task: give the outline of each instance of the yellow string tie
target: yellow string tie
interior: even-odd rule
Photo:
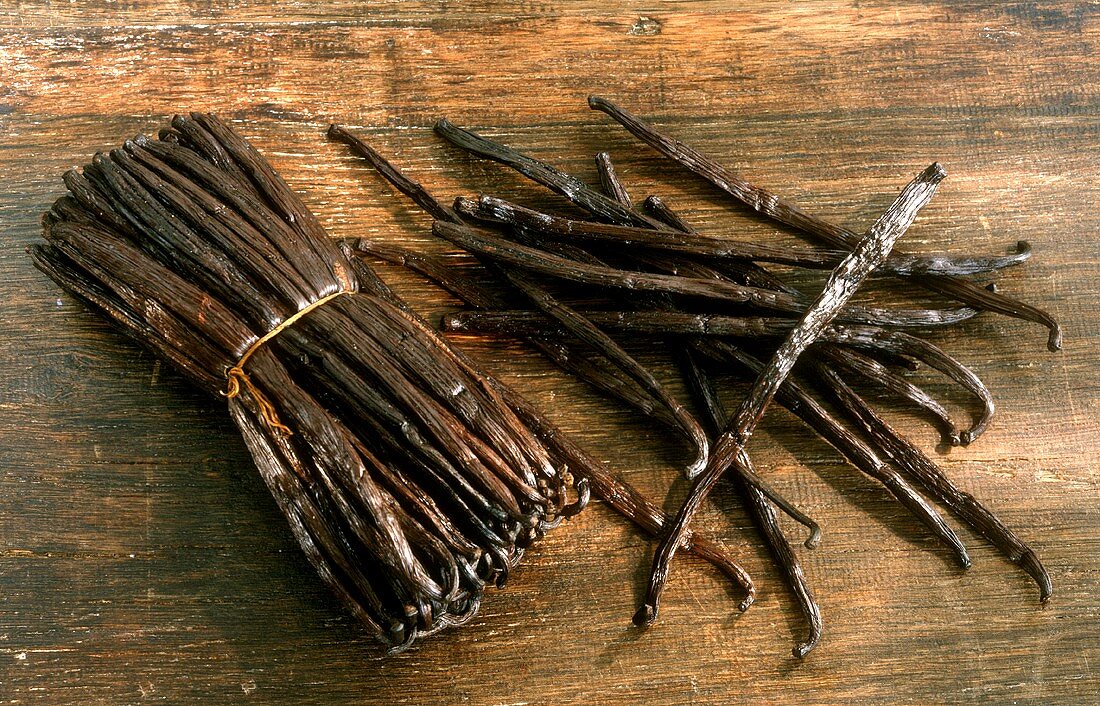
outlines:
[[[315,301],[289,317],[262,337],[256,340],[244,353],[235,365],[226,371],[227,383],[226,390],[222,393],[228,400],[240,395],[242,383],[256,403],[263,418],[272,428],[280,431],[289,436],[293,433],[289,428],[280,422],[274,406],[252,382],[244,369],[245,364],[258,349],[313,310],[342,295],[355,294],[350,290],[341,290]]]

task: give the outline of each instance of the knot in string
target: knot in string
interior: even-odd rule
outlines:
[[[355,290],[340,290],[311,303],[286,319],[248,347],[235,365],[226,370],[227,385],[222,395],[229,399],[235,398],[241,393],[242,385],[257,404],[261,416],[270,427],[289,436],[293,433],[290,428],[280,422],[274,406],[251,380],[243,368],[251,356],[265,344],[313,310],[340,296],[354,294]]]

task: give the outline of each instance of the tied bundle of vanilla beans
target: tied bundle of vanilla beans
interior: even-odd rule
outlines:
[[[822,533],[816,522],[774,490],[753,466],[746,445],[772,399],[800,418],[858,470],[876,481],[940,541],[963,569],[972,564],[965,545],[931,501],[944,505],[1036,580],[1043,603],[1052,595],[1050,578],[1033,550],[973,496],[959,488],[931,458],[893,428],[857,387],[884,392],[914,406],[952,446],[973,443],[990,424],[995,410],[992,395],[977,374],[919,334],[920,330],[959,325],[985,310],[1046,326],[1050,350],[1061,348],[1061,327],[1048,313],[971,280],[1026,261],[1032,252],[1024,241],[1006,255],[923,256],[892,249],[946,173],[934,164],[913,180],[864,237],[834,225],[765,190],[604,99],[592,97],[589,106],[610,116],[641,140],[759,214],[824,245],[801,248],[776,247],[699,233],[655,195],[636,207],[606,152],[596,155],[599,188],[553,166],[441,119],[435,132],[464,151],[505,165],[562,196],[589,216],[577,218],[526,207],[490,194],[442,203],[345,127],[330,126],[330,137],[347,144],[388,181],[434,218],[433,233],[472,256],[459,268],[454,257],[439,257],[367,238],[356,243],[359,254],[403,265],[431,279],[471,307],[443,318],[444,331],[521,337],[569,372],[675,431],[692,447],[685,471],[696,482],[656,552],[649,588],[634,621],[644,627],[655,620],[673,556],[690,535],[690,521],[717,479],[728,476],[736,484],[808,622],[807,636],[793,651],[800,658],[819,644],[822,615],[793,549],[779,527],[777,509],[810,528],[807,548],[816,546]],[[898,309],[849,303],[861,281],[873,273],[909,281],[952,302],[942,309]],[[976,417],[968,424],[956,423],[940,400],[904,376],[922,364],[944,375],[976,401]],[[652,346],[654,340],[671,353],[695,398],[697,413],[670,393],[668,385],[627,351],[630,345]],[[812,298],[766,265],[833,270],[822,292]],[[747,397],[731,412],[720,397],[718,374],[735,371],[753,383]]]
[[[553,426],[522,397],[484,373],[409,309],[362,260],[329,236],[303,202],[244,138],[212,115],[177,116],[156,140],[141,136],[63,176],[69,191],[43,217],[45,243],[31,247],[38,268],[212,395],[225,400],[261,474],[310,562],[343,602],[393,652],[409,647],[417,638],[473,617],[487,585],[502,586],[530,542],[587,505],[590,489],[653,535],[669,522],[660,509],[616,477]],[[754,595],[751,579],[738,564],[704,537],[684,535],[681,546],[711,561],[746,591],[746,607]]]

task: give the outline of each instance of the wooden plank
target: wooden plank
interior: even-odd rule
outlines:
[[[721,2],[631,3],[610,10],[597,3],[354,3],[327,4],[240,2],[20,3],[0,8],[0,318],[0,458],[0,694],[17,701],[88,702],[186,701],[480,703],[973,702],[1082,703],[1097,692],[1100,490],[1099,314],[1095,307],[1100,75],[1095,62],[1100,23],[1094,4],[903,3],[893,7],[822,2],[762,4],[748,11]],[[211,109],[239,122],[337,236],[369,235],[443,252],[425,221],[321,132],[330,120],[360,126],[377,146],[442,195],[492,192],[547,206],[557,202],[503,169],[463,157],[430,134],[431,121],[443,114],[591,178],[591,154],[609,148],[637,197],[660,192],[707,232],[793,244],[798,239],[755,220],[584,107],[590,91],[611,97],[813,210],[859,229],[871,221],[912,173],[936,158],[951,174],[906,240],[913,251],[999,252],[1026,238],[1035,248],[1034,260],[1003,275],[1001,288],[1048,308],[1067,324],[1066,351],[1048,355],[1038,327],[987,315],[933,338],[985,377],[1000,404],[995,426],[976,445],[938,457],[949,472],[1033,543],[1054,575],[1056,598],[1041,610],[1025,577],[967,531],[976,567],[964,574],[882,491],[841,464],[836,454],[780,411],[770,414],[753,447],[761,470],[826,528],[822,548],[800,552],[827,619],[825,643],[802,664],[788,657],[801,623],[735,497],[721,490],[700,520],[745,561],[763,587],[759,604],[736,615],[734,590],[695,559],[677,563],[660,624],[644,634],[628,627],[654,547],[599,503],[532,549],[506,590],[490,594],[475,622],[387,660],[333,601],[305,562],[220,408],[105,326],[31,267],[23,249],[38,238],[37,216],[63,191],[59,174],[134,133],[154,131],[175,110]],[[656,429],[569,379],[520,346],[460,338],[459,343],[535,400],[590,449],[671,509],[687,488],[676,476],[687,452]],[[438,314],[456,303],[416,278],[388,266],[381,272],[422,312]],[[970,402],[924,371],[916,376],[965,416]],[[896,411],[890,416],[929,449],[936,440],[917,418]],[[672,373],[657,351],[651,357],[665,378]]]

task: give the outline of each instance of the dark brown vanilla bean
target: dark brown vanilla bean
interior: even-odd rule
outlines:
[[[629,271],[583,263],[503,239],[482,229],[439,221],[433,223],[433,233],[476,254],[516,267],[566,280],[630,291],[666,293],[715,300],[733,304],[749,305],[800,315],[805,309],[805,302],[786,293],[739,285],[726,281]],[[875,325],[910,326],[936,326],[953,324],[971,317],[976,313],[972,308],[951,311],[913,310],[886,310],[849,306],[840,317],[844,320]]]
[[[455,202],[455,209],[464,216],[485,221],[498,222],[529,229],[556,238],[575,238],[623,246],[663,250],[696,256],[762,261],[830,269],[845,256],[842,252],[767,246],[752,243],[671,231],[569,219],[523,207],[505,200],[482,194],[476,200],[459,197]]]
[[[609,153],[600,151],[595,158],[595,164],[603,192],[625,207],[633,209],[634,207],[629,191],[619,177]],[[619,397],[632,406],[652,416],[643,406],[621,395]],[[661,299],[653,302],[653,305],[666,308],[670,303]],[[445,328],[445,324],[441,324],[441,328]],[[658,418],[659,422],[665,420]],[[682,348],[678,351],[683,352]]]
[[[135,180],[102,155],[97,155],[85,170],[85,175],[115,209],[117,214],[128,221],[132,230],[146,232],[147,237],[133,240],[132,244],[178,268],[203,286],[224,293],[229,289],[239,288],[251,295],[246,301],[248,314],[261,326],[272,326],[285,317],[278,303],[271,301],[269,293],[261,294],[255,285],[248,284],[239,268],[215,247],[203,241]],[[183,243],[185,247],[175,247],[176,239]]]
[[[837,248],[852,248],[858,240],[857,234],[809,214],[772,193],[750,184],[729,170],[677,140],[665,136],[626,111],[603,98],[590,96],[589,106],[610,116],[643,142],[697,174],[759,213],[816,237]],[[1062,333],[1060,325],[1049,313],[1006,296],[995,293],[967,281],[938,275],[915,275],[913,280],[925,287],[974,307],[1041,324],[1049,329],[1048,348],[1053,351],[1061,349]]]
[[[259,233],[268,238],[272,243],[294,266],[303,280],[307,281],[327,267],[322,257],[305,245],[294,229],[263,202],[263,196],[251,183],[227,180],[215,166],[203,160],[191,150],[140,136],[128,144],[128,149],[135,159],[144,164],[167,180],[180,185],[193,184],[195,188],[207,192],[216,199],[229,206]]]
[[[643,202],[643,210],[650,215],[673,229],[684,233],[695,234],[699,231],[685,221],[681,216],[665,203],[663,199],[655,195],[649,195]]]
[[[373,589],[357,575],[353,565],[344,557],[339,541],[332,536],[329,524],[322,519],[322,514],[299,483],[299,464],[291,461],[277,451],[281,445],[267,435],[267,431],[253,411],[249,413],[242,402],[234,400],[230,404],[230,412],[236,422],[249,449],[256,459],[261,475],[284,514],[304,553],[317,571],[354,615],[374,633],[383,637],[388,644],[407,645],[402,624],[398,621],[389,619]]]
[[[526,400],[492,378],[485,378],[484,384],[496,391],[519,416],[578,473],[591,483],[594,490],[621,513],[652,533],[657,533],[668,520],[667,516],[632,488],[607,472],[604,468],[541,416]],[[745,589],[748,595],[741,604],[741,610],[746,610],[753,601],[755,592],[751,579],[745,571],[707,540],[697,536],[685,537],[683,548],[695,552],[713,563]],[[459,351],[453,351],[458,359],[466,360]]]
[[[235,210],[225,208],[223,202],[209,193],[193,181],[154,157],[134,142],[126,142],[126,152],[115,150],[111,156],[129,171],[179,215],[187,220],[193,229],[201,231],[212,230],[221,238],[227,250],[235,251],[239,249],[253,258],[262,258],[265,263],[275,268],[284,279],[279,281],[281,286],[299,295],[297,302],[310,300],[320,295],[303,286],[302,277],[309,274],[298,271],[292,263],[301,253],[292,243],[280,249],[281,239],[269,239],[262,230],[254,226]]]
[[[869,473],[887,484],[895,494],[932,528],[951,547],[955,548],[959,556],[959,561],[965,565],[969,565],[969,559],[965,550],[952,530],[949,529],[933,509],[929,506],[906,485],[897,474],[888,473],[886,478],[881,468],[882,463],[871,463]],[[802,518],[801,514],[776,496],[785,511],[797,518]],[[463,208],[463,199],[457,199],[454,204],[460,211],[473,212],[470,208]],[[673,271],[686,265],[679,264],[672,267]],[[704,277],[714,277],[714,275],[705,273]],[[758,478],[753,478],[754,482],[761,483]],[[699,269],[693,264],[690,269]],[[606,167],[600,174],[606,174]]]
[[[562,344],[562,336],[552,335],[547,338],[540,338],[537,333],[533,333],[526,340],[541,352],[554,364],[609,395],[625,402],[630,406],[674,429],[678,429],[679,423],[667,406],[659,403],[632,379],[623,375],[620,368],[604,363],[606,359],[601,356],[592,357],[578,354],[576,348]]]
[[[257,189],[292,228],[304,236],[313,250],[327,256],[337,263],[341,260],[338,247],[326,234],[315,215],[307,208],[300,198],[282,179],[265,159],[244,139],[211,114],[193,113],[190,118],[196,121],[216,139]]]
[[[952,509],[959,518],[967,522],[1007,556],[1009,560],[1020,565],[1035,581],[1039,588],[1041,602],[1048,601],[1053,592],[1050,576],[1033,550],[970,494],[959,489],[935,463],[909,441],[900,435],[884,420],[832,370],[822,364],[818,368],[827,389],[847,413],[863,427],[901,467],[938,499]]]
[[[518,329],[510,329],[506,335],[519,335],[564,370],[653,417],[672,426],[676,426],[675,418],[666,406],[657,401],[632,379],[624,375],[619,367],[610,364],[603,355],[592,356],[565,342],[570,335],[563,329],[551,331],[547,329],[548,317],[542,312],[529,312],[533,322],[529,327],[521,319]],[[499,306],[504,302],[500,294],[486,287],[485,280],[466,277],[441,259],[397,246],[382,244],[368,240],[358,240],[356,248],[394,264],[405,266],[423,275],[467,303],[479,307]],[[443,317],[444,330],[462,332],[468,329],[446,327],[451,317]],[[476,333],[486,330],[472,326],[469,330]]]
[[[762,352],[788,333],[809,305],[809,299],[762,266],[769,258],[798,266],[829,267],[853,246],[850,240],[827,243],[836,250],[805,248],[778,250],[723,240],[700,235],[657,198],[646,199],[643,213],[636,210],[607,153],[597,155],[596,166],[603,194],[574,176],[442,120],[436,129],[454,144],[512,167],[594,215],[595,222],[561,218],[492,197],[459,200],[449,209],[346,130],[331,128],[330,137],[346,142],[389,181],[436,217],[435,231],[465,249],[473,258],[424,256],[384,244],[365,242],[362,249],[424,273],[481,311],[460,313],[444,322],[467,331],[489,331],[526,338],[564,368],[667,425],[678,428],[676,417],[615,360],[620,338],[645,337],[690,360],[693,347],[731,367],[758,375],[764,365],[722,337],[733,336]],[[928,415],[949,438],[969,441],[986,428],[993,411],[991,395],[975,374],[929,342],[890,329],[958,323],[976,314],[976,309],[896,311],[849,306],[840,313],[841,322],[807,333],[797,347],[807,349],[800,376],[827,362],[902,397]],[[909,482],[890,465],[901,452],[869,433],[862,437],[842,424],[794,379],[762,393],[755,387],[749,401],[775,399],[803,419],[854,466],[883,485],[968,567],[970,560],[958,536]],[[780,531],[775,511],[762,490],[767,488],[752,467],[741,437],[732,443],[734,467],[742,475],[750,508],[807,618],[810,633],[795,653],[801,657],[820,640],[821,616],[793,552]],[[505,484],[525,510],[538,498],[545,499],[547,517],[521,531],[520,518],[508,514],[501,537],[534,536],[569,512],[554,474],[536,479],[537,497],[515,485],[539,467],[527,444],[515,448],[478,420],[472,397],[448,407],[447,413],[493,441],[491,452],[525,470]],[[466,578],[478,582],[505,578],[516,557],[495,543],[481,563],[468,559],[459,540],[448,544],[424,533],[439,524],[411,503],[406,532],[426,545],[420,559],[445,592]],[[1026,260],[1031,251],[1021,242],[1017,253],[1003,257],[936,257],[891,255],[878,265],[885,273],[932,281],[994,270]],[[898,375],[893,365],[911,369],[921,361],[946,374],[980,399],[985,409],[971,429],[959,433],[939,401]],[[666,519],[601,476],[597,463],[590,485],[623,513],[646,525],[645,515],[666,528]],[[541,434],[542,421],[509,404],[548,448],[554,463],[583,467],[565,447],[551,443],[556,433]],[[434,390],[429,399],[440,404],[442,388],[420,379],[415,353],[402,373]],[[438,597],[418,607],[416,625],[401,623],[403,631],[431,622],[423,616],[438,609]],[[771,316],[737,317],[732,302],[749,303]],[[514,293],[539,301],[538,311],[515,309]],[[814,522],[786,504],[788,512],[812,528],[810,543],[818,536]],[[58,205],[50,220],[70,221],[71,205]],[[493,230],[469,229],[468,217],[483,219]],[[961,300],[987,298],[967,283]],[[687,534],[665,542],[686,548],[690,542]],[[343,395],[341,405],[358,409],[353,396]],[[444,375],[445,367],[427,366],[427,375]],[[764,193],[759,208],[766,213],[773,205]],[[1029,564],[1033,555],[1018,551],[1020,563]],[[445,613],[456,618],[461,612],[456,602]],[[391,339],[388,356],[397,358],[396,339]],[[495,462],[486,462],[494,474],[506,472]],[[586,360],[590,344],[603,353]],[[463,528],[462,536],[481,537],[475,530]],[[458,271],[452,263],[479,263]],[[391,480],[379,486],[397,494]],[[381,439],[387,450],[400,444]],[[653,582],[664,581],[659,567]],[[706,409],[717,410],[715,396]],[[480,514],[491,524],[497,516]],[[774,371],[780,379],[789,369]],[[379,289],[381,299],[394,299]]]
[[[248,181],[248,177],[238,166],[236,162],[214,136],[206,129],[197,122],[189,117],[181,115],[175,115],[172,120],[172,129],[178,137],[177,142],[189,148],[200,155],[214,167],[231,175],[236,183],[244,183]]]
[[[737,466],[734,470],[743,483],[752,487],[754,492],[763,497],[767,497],[788,515],[816,531],[816,525],[812,519],[802,513],[749,469]],[[650,266],[659,270],[676,274],[684,273],[697,278],[724,281],[722,276],[705,265],[667,259],[661,256],[635,254],[630,259],[640,264]],[[625,193],[625,188],[615,186],[617,179],[609,157],[605,157],[598,165],[601,175],[601,181],[611,185],[609,195],[620,194],[615,198],[625,205],[629,205],[629,199],[620,197]],[[689,353],[682,342],[678,342],[678,348],[673,348],[679,353],[684,354]],[[670,302],[656,301],[657,305],[671,306]]]
[[[959,434],[962,444],[969,444],[981,435],[988,427],[995,413],[995,404],[989,389],[974,372],[929,342],[900,331],[888,331],[875,327],[835,325],[828,335],[828,341],[867,349],[871,351],[884,351],[916,359],[943,373],[974,395],[983,405],[982,412],[972,426]]]
[[[164,268],[157,268],[146,255],[125,243],[112,239],[104,232],[63,222],[50,228],[49,241],[78,265],[94,273],[101,272],[105,276],[134,283],[128,290],[141,297],[165,303],[165,307],[182,320],[197,320],[200,325],[194,327],[202,336],[214,344],[227,362],[238,359],[255,339],[245,324],[227,308],[211,300],[202,290]]]
[[[82,174],[74,169],[70,169],[63,174],[62,178],[70,193],[68,197],[62,198],[72,198],[79,206],[83,208],[91,219],[105,230],[115,231],[132,239],[139,233],[130,224],[125,217],[116,212],[108,198],[99,193],[95,186]]]
[[[372,340],[366,340],[352,333],[356,328],[344,316],[333,320],[332,341],[348,347],[355,346],[361,347],[373,362],[373,370],[377,371],[373,378],[407,413],[414,414],[419,410],[424,427],[440,446],[479,486],[481,490],[498,502],[517,520],[525,515],[518,502],[512,495],[512,491],[523,487],[521,482],[499,455],[475,436],[450,412],[434,401],[406,377],[407,371],[400,370],[382,347]],[[529,488],[530,500],[535,500],[533,488]]]
[[[542,312],[532,313],[539,323],[517,332],[558,366],[611,395],[672,426],[676,425],[675,419],[666,406],[656,401],[615,366],[607,364],[602,356],[592,356],[578,352],[575,346],[564,343],[567,333],[564,329],[549,337],[545,325],[547,318]],[[356,248],[394,264],[405,266],[423,275],[469,304],[480,307],[498,306],[503,302],[498,293],[485,288],[485,281],[465,277],[441,259],[396,246],[387,245],[368,240],[358,240]],[[463,328],[448,328],[444,329],[462,332]],[[447,324],[450,317],[444,317],[443,324]]]
[[[630,486],[609,473],[600,462],[595,459],[548,421],[527,401],[507,388],[501,387],[501,393],[513,408],[549,446],[562,456],[574,471],[590,481],[594,492],[622,514],[653,535],[660,535],[671,520],[665,513]],[[756,591],[751,579],[746,571],[709,540],[692,531],[683,538],[682,548],[708,560],[746,590],[746,597],[739,606],[743,612],[754,602]]]
[[[437,200],[419,183],[408,178],[365,142],[353,133],[342,126],[330,124],[327,134],[330,139],[337,140],[351,147],[354,153],[368,161],[373,168],[381,174],[383,178],[435,219],[457,223],[461,221],[451,209]]]
[[[794,594],[809,627],[806,638],[795,646],[791,653],[797,658],[802,659],[819,644],[823,630],[823,622],[819,606],[805,578],[801,565],[797,560],[792,545],[784,538],[774,509],[765,496],[755,488],[739,481],[745,487],[750,510],[772,553],[777,559],[785,577]]]
[[[435,127],[436,132],[452,143],[473,153],[506,164],[531,179],[564,196],[576,205],[614,223],[629,224],[658,229],[669,228],[659,220],[629,209],[590,187],[582,181],[547,164],[511,149],[506,146],[457,127],[446,120],[440,120]],[[935,316],[891,315],[880,310],[857,316],[860,321],[876,325],[909,326],[947,325],[972,316],[976,311],[972,308],[967,308],[955,313]],[[984,295],[997,296],[983,289]],[[843,246],[850,248],[850,243]]]
[[[690,477],[705,465],[708,450],[706,436],[686,408],[669,395],[658,381],[629,355],[601,332],[570,309],[557,301],[534,283],[518,276],[509,275],[510,282],[539,306],[546,307],[547,312],[558,318],[574,336],[593,347],[622,370],[624,374],[635,382],[676,420],[683,433],[696,449],[696,456],[686,469]],[[349,143],[399,189],[430,213],[437,213],[447,220],[437,222],[462,227],[454,212],[445,210],[423,187],[405,177],[377,153],[346,131],[336,127],[330,127],[329,136]]]
[[[493,277],[489,272],[483,272],[481,277],[471,277],[459,272],[457,267],[448,263],[442,258],[417,252],[411,249],[363,238],[355,241],[355,249],[361,253],[366,253],[392,264],[403,266],[426,277],[469,305],[480,308],[493,308],[502,305],[506,300],[500,293],[487,288],[484,283],[486,278]]]
[[[456,200],[455,207],[461,214],[481,220],[501,222],[530,229],[557,238],[578,238],[618,246],[675,252],[699,257],[779,263],[815,269],[831,269],[844,258],[846,251],[760,245],[749,242],[689,233],[574,220],[523,207],[505,200],[482,194],[476,201],[462,198]],[[1014,255],[988,258],[902,255],[892,258],[881,268],[881,272],[902,275],[932,273],[956,276],[986,273],[1022,263],[1030,257],[1030,246],[1021,240]]]
[[[194,333],[161,307],[158,302],[141,298],[131,291],[129,300],[122,298],[94,275],[86,272],[75,262],[66,257],[56,246],[47,244],[34,244],[30,250],[35,265],[57,283],[73,293],[153,352],[166,358],[201,388],[214,395],[224,387],[224,377],[211,372],[223,363],[224,358],[200,343],[201,339],[189,340]],[[172,344],[187,340],[185,351]],[[149,320],[137,315],[134,311],[145,311]],[[135,300],[140,301],[137,307],[130,307]]]
[[[561,454],[574,471],[590,481],[595,491],[620,512],[637,523],[648,531],[656,533],[667,521],[668,517],[632,488],[612,476],[574,443],[569,440],[537,413],[531,405],[510,390],[491,379],[486,380],[534,430]],[[755,591],[751,579],[745,571],[702,537],[687,537],[684,542],[683,547],[711,561],[746,590],[747,595],[740,608],[745,611],[753,602]]]
[[[995,410],[991,393],[975,373],[931,343],[902,332],[867,326],[831,325],[822,332],[820,340],[864,349],[869,355],[903,357],[923,362],[949,377],[977,398],[983,404],[983,411],[971,427],[958,433],[959,443],[969,444],[988,428]],[[737,317],[677,312],[643,310],[630,312],[614,311],[584,311],[585,316],[601,327],[648,336],[691,335],[710,337],[730,336],[743,338],[774,337],[787,335],[795,320],[770,317]],[[537,311],[488,310],[459,312],[444,316],[440,325],[449,331],[517,336],[546,330],[545,318]],[[924,397],[901,382],[889,381],[900,393]],[[921,403],[928,407],[927,399]]]
[[[734,464],[742,467],[739,471],[743,477],[751,470],[751,461],[745,451],[745,445],[770,402],[803,351],[815,340],[855,292],[861,282],[886,258],[896,241],[912,222],[918,212],[932,197],[938,184],[946,174],[938,164],[933,164],[909,184],[847,258],[834,270],[824,288],[772,357],[719,439],[707,467],[699,477],[681,508],[667,537],[657,550],[646,600],[635,616],[635,624],[648,625],[654,621],[659,610],[660,595],[666,582],[670,563],[692,518],[716,481]]]
[[[565,354],[561,341],[546,341],[536,338],[531,341],[554,360],[571,371],[588,377],[594,385],[613,394],[624,394],[633,399],[643,400],[649,397],[657,403],[650,408],[680,421],[680,427],[699,452],[697,458],[689,468],[700,467],[706,455],[705,439],[700,432],[697,424],[678,402],[671,398],[659,383],[620,348],[585,322],[574,316],[568,320],[581,331],[603,356],[623,371],[622,377],[606,366],[602,371],[594,366],[569,362],[583,360],[580,356]],[[409,179],[379,154],[350,132],[338,126],[330,126],[329,137],[347,143],[375,167],[383,177],[430,214],[446,222],[461,223],[461,219],[450,209],[443,205],[418,183]],[[451,278],[436,276],[437,281],[452,282],[451,292],[478,305],[483,305],[485,299],[476,286]],[[410,265],[420,265],[422,271],[433,266],[422,259]],[[438,267],[433,274],[439,275]]]
[[[847,369],[868,380],[914,403],[937,420],[944,440],[952,445],[962,444],[961,434],[942,405],[921,388],[894,374],[883,364],[850,348],[832,345],[824,345],[817,348],[818,352],[833,363]]]
[[[111,159],[137,182],[135,189],[145,188],[143,193],[147,199],[160,201],[165,204],[166,221],[174,223],[175,227],[193,234],[187,239],[192,243],[204,243],[205,238],[211,240],[218,250],[237,253],[222,271],[222,276],[233,279],[223,284],[218,282],[208,283],[208,287],[225,298],[225,287],[240,288],[241,294],[258,303],[265,303],[267,316],[256,323],[271,329],[296,310],[302,301],[310,301],[314,294],[301,289],[298,275],[274,248],[266,247],[267,243],[255,232],[248,238],[239,237],[236,231],[211,214],[217,212],[217,205],[210,200],[197,202],[135,161],[126,153],[120,150],[112,150]],[[263,293],[251,282],[261,276],[271,274],[277,283],[274,287],[266,287]],[[281,291],[291,292],[291,301],[281,302],[276,298]]]

